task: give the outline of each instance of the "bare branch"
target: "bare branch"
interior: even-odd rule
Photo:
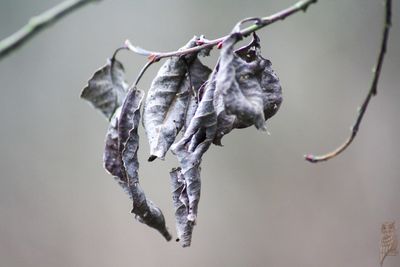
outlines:
[[[168,52],[157,52],[149,51],[140,47],[134,45],[128,40],[125,41],[124,45],[117,49],[114,53],[112,58],[115,58],[119,51],[128,49],[130,51],[143,56],[147,56],[149,60],[144,66],[141,70],[131,88],[136,87],[141,78],[146,70],[154,63],[164,58],[176,56],[181,56],[189,54],[198,52],[205,49],[209,49],[217,45],[221,48],[221,43],[231,35],[227,35],[213,40],[201,39],[199,45],[195,47],[186,49],[181,49],[176,51]],[[243,36],[247,36],[256,31],[268,25],[280,20],[283,20],[287,17],[301,10],[305,12],[310,5],[315,3],[319,0],[301,0],[295,4],[279,12],[269,16],[261,18],[251,18],[242,20],[238,24],[249,21],[256,21],[254,24],[240,31]]]
[[[45,28],[53,24],[66,15],[89,3],[94,2],[100,0],[67,0],[52,8],[37,16],[31,18],[28,23],[19,30],[13,34],[6,38],[0,41],[0,60],[2,59],[11,52],[18,48],[25,43],[32,37],[38,33]]]
[[[230,36],[228,35],[212,40],[205,40],[196,47],[169,52],[154,52],[146,50],[136,46],[132,45],[128,39],[125,43],[125,46],[131,51],[138,54],[148,56],[150,61],[157,61],[163,58],[175,56],[180,56],[198,52],[204,49],[211,48],[222,43],[226,39]],[[254,32],[259,30],[264,27],[280,20],[283,20],[287,17],[299,11],[306,11],[308,7],[312,4],[316,3],[319,0],[301,0],[295,4],[279,12],[269,16],[258,19],[251,18],[250,20],[255,20],[256,22],[248,27],[241,30],[240,35],[247,36]],[[248,21],[246,19],[241,22]]]
[[[380,51],[378,56],[377,63],[373,71],[373,80],[369,91],[364,101],[359,109],[357,119],[352,127],[351,134],[347,140],[335,150],[329,153],[322,155],[318,156],[310,155],[312,154],[305,155],[305,159],[310,162],[315,163],[328,160],[338,155],[348,147],[352,142],[356,136],[358,132],[360,124],[365,113],[369,103],[372,96],[376,95],[379,78],[380,76],[384,58],[387,49],[387,45],[389,36],[389,31],[391,26],[392,0],[385,0],[385,16],[384,27],[383,31]]]

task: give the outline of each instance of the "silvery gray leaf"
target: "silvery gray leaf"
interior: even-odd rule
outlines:
[[[189,210],[189,202],[186,185],[185,179],[183,176],[180,168],[175,168],[170,173],[172,192],[172,196],[175,213],[176,224],[177,236],[178,236],[177,241],[179,241],[183,247],[187,247],[191,245],[191,240],[194,223],[188,220]]]
[[[199,143],[200,142],[194,142],[192,141],[197,140],[201,142],[205,141],[209,141],[210,138],[214,138],[215,135],[217,119],[213,101],[216,84],[216,80],[217,70],[215,69],[212,73],[204,88],[204,93],[199,103],[195,113],[183,135],[183,137],[172,147],[182,147],[191,142],[189,152],[194,152]],[[195,135],[199,135],[195,139],[194,138]],[[202,138],[198,137],[203,134]]]
[[[185,116],[185,120],[184,124],[182,128],[182,132],[186,131],[197,109],[198,105],[198,99],[195,95],[191,95],[188,103]]]
[[[265,130],[266,126],[265,121],[276,113],[282,101],[281,87],[278,78],[271,67],[271,62],[260,55],[260,45],[258,36],[253,33],[253,39],[251,43],[237,50],[233,50],[234,45],[238,39],[238,35],[234,33],[224,42],[221,54],[221,64],[218,76],[214,102],[216,107],[218,126],[214,143],[221,146],[221,138],[235,128],[243,128],[255,125],[257,129]]]
[[[173,57],[166,60],[159,70],[151,85],[146,99],[144,105],[143,124],[149,141],[150,149],[150,156],[149,161],[153,161],[156,157],[163,159],[170,146],[174,141],[176,136],[182,127],[184,122],[184,118],[189,99],[188,91],[189,87],[186,75],[187,70],[193,61],[198,55],[193,54],[183,57]],[[183,48],[188,48],[196,46],[197,37],[193,37]]]
[[[198,106],[199,98],[199,91],[202,86],[204,86],[208,78],[212,71],[206,66],[197,58],[196,58],[190,66],[188,75],[191,86],[192,86],[191,91],[191,96],[188,105],[185,117],[185,122],[183,128],[185,132],[194,116]]]
[[[144,95],[143,91],[134,88],[129,91],[122,107],[118,126],[119,148],[127,179],[129,190],[130,190],[133,202],[133,207],[132,212],[139,221],[159,231],[167,240],[171,240],[171,236],[166,228],[164,216],[159,208],[155,206],[153,202],[147,199],[139,183],[138,171],[139,165],[137,157],[137,153],[139,146],[138,128],[140,120],[140,108]]]
[[[259,81],[262,90],[262,94],[264,114],[266,120],[270,118],[275,115],[279,108],[282,102],[282,91],[279,79],[272,67],[271,61],[262,57],[261,52],[260,39],[254,31],[253,35],[253,39],[248,45],[234,51],[236,55],[245,61],[251,66],[256,62],[255,69],[255,73],[256,77]],[[238,124],[237,128],[244,128],[239,126]]]
[[[205,90],[194,116],[181,139],[171,147],[172,152],[177,156],[186,185],[189,202],[189,207],[188,220],[194,222],[196,221],[198,206],[200,195],[201,182],[200,177],[200,165],[203,154],[207,151],[215,136],[216,126],[216,115],[213,103],[213,99],[215,88],[215,82],[216,70],[214,70],[205,88]]]
[[[282,95],[282,91],[279,79],[278,77],[272,68],[272,63],[268,60],[266,60],[266,64],[262,73],[261,82],[261,87],[263,91],[262,95],[264,106],[264,113],[265,119],[269,119],[276,114],[283,100]]]
[[[125,168],[124,168],[121,156],[119,149],[118,134],[118,122],[121,110],[120,106],[116,111],[112,117],[107,131],[105,144],[105,148],[103,156],[103,164],[108,173],[114,176],[114,177],[127,194],[128,193],[131,199],[131,194],[127,184],[127,179],[125,173]]]
[[[235,115],[242,123],[251,125],[255,124],[256,128],[259,129],[266,130],[265,119],[263,109],[262,93],[260,85],[257,80],[256,71],[259,71],[257,62],[248,63],[236,55],[234,53],[234,46],[238,39],[237,34],[233,34],[225,40],[221,52],[220,67],[217,79],[217,88],[222,91],[226,112],[228,115]]]
[[[217,116],[217,128],[215,137],[213,141],[214,144],[217,145],[222,146],[221,140],[223,136],[224,136],[233,130],[235,125],[236,117],[235,115],[230,115],[226,114],[225,107],[224,98],[222,92],[222,88],[220,87],[216,89],[214,95],[214,105]]]
[[[138,170],[139,166],[137,158],[137,153],[139,144],[138,127],[138,123],[140,119],[140,108],[144,95],[144,91],[140,90],[134,88],[129,91],[121,109],[121,112],[118,123],[118,147],[121,157],[126,176],[127,176],[128,186],[134,182],[138,182]]]
[[[125,97],[128,86],[124,79],[124,69],[122,64],[115,59],[113,60],[108,60],[107,64],[95,72],[93,76],[89,81],[87,86],[83,90],[81,94],[82,98],[88,101],[105,115],[108,120],[110,120],[115,111],[122,103]]]
[[[158,130],[159,130],[157,142],[152,155],[149,159],[151,161],[157,157],[164,158],[165,154],[169,149],[178,134],[188,121],[190,121],[193,116],[196,109],[197,109],[198,93],[197,93],[201,85],[206,82],[211,71],[208,67],[202,64],[198,58],[195,58],[191,64],[187,68],[186,76],[180,85],[180,89],[169,109],[167,115],[164,120],[162,125],[159,126]]]

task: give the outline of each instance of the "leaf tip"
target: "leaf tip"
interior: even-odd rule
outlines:
[[[172,240],[172,238],[171,234],[167,231],[164,233],[162,233],[162,234],[166,240],[168,242]]]
[[[80,97],[80,98],[85,99],[86,93],[87,95],[88,86],[88,85],[84,87],[81,92]]]
[[[190,243],[183,243],[182,246],[183,248],[188,247],[190,247]]]
[[[148,162],[151,162],[153,161],[158,157],[154,155],[150,155],[149,159],[148,157]]]
[[[194,214],[190,214],[187,216],[187,220],[193,223],[194,224],[196,224],[196,215]]]

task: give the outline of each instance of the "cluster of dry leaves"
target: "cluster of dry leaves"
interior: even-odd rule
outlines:
[[[160,209],[146,197],[139,183],[138,172],[139,165],[137,155],[139,144],[138,128],[140,123],[141,106],[143,106],[143,123],[150,146],[150,156],[148,160],[163,159],[169,149],[177,158],[180,166],[173,169],[170,173],[178,239],[184,247],[190,245],[193,228],[195,224],[200,196],[200,167],[203,154],[207,151],[211,144],[220,145],[222,137],[235,129],[245,128],[253,125],[260,130],[266,130],[266,121],[276,113],[282,101],[281,88],[278,78],[271,67],[271,62],[261,56],[259,37],[253,33],[253,39],[248,45],[235,50],[234,46],[243,37],[235,30],[223,43],[216,66],[211,70],[200,61],[199,56],[208,55],[209,51],[202,51],[168,59],[162,65],[152,83],[146,97],[144,92],[135,86],[130,88],[125,81],[123,66],[113,57],[108,64],[96,72],[82,92],[82,97],[90,102],[111,121],[107,132],[104,159],[105,169],[113,176],[129,195],[133,202],[132,212],[139,221],[158,230],[168,240],[172,239],[165,225],[164,217]],[[182,49],[198,46],[202,39],[194,37]]]

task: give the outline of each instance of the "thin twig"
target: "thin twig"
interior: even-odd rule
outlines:
[[[387,49],[387,45],[389,36],[389,31],[391,26],[392,0],[385,0],[385,17],[384,26],[380,50],[376,65],[373,71],[373,80],[369,91],[364,101],[359,109],[357,118],[354,125],[352,127],[351,134],[347,140],[343,144],[333,151],[324,155],[316,156],[309,154],[305,155],[305,159],[310,162],[315,163],[328,160],[338,155],[348,147],[352,142],[356,136],[358,132],[360,124],[365,113],[371,98],[377,93],[377,88],[380,75],[384,59],[385,54]]]
[[[198,52],[204,49],[211,48],[223,42],[223,41],[230,36],[228,35],[212,40],[205,40],[204,43],[196,47],[169,52],[157,52],[149,51],[133,45],[127,40],[124,45],[130,50],[138,54],[148,56],[151,61],[157,61],[163,58],[171,57],[176,56],[180,56]],[[253,24],[248,27],[241,30],[240,33],[245,37],[254,32],[264,27],[280,20],[283,20],[287,17],[299,11],[306,11],[308,7],[312,4],[316,3],[319,0],[301,0],[295,4],[281,11],[270,16],[264,17],[259,19]]]
[[[139,73],[137,77],[134,82],[130,88],[136,88],[137,85],[145,72],[155,61],[148,61],[142,68]]]
[[[8,37],[0,41],[0,60],[8,54],[18,48],[25,43],[32,37],[38,33],[45,28],[53,24],[66,15],[79,8],[91,2],[100,1],[98,0],[67,0],[52,8],[37,16],[31,18],[28,23],[19,30]]]

